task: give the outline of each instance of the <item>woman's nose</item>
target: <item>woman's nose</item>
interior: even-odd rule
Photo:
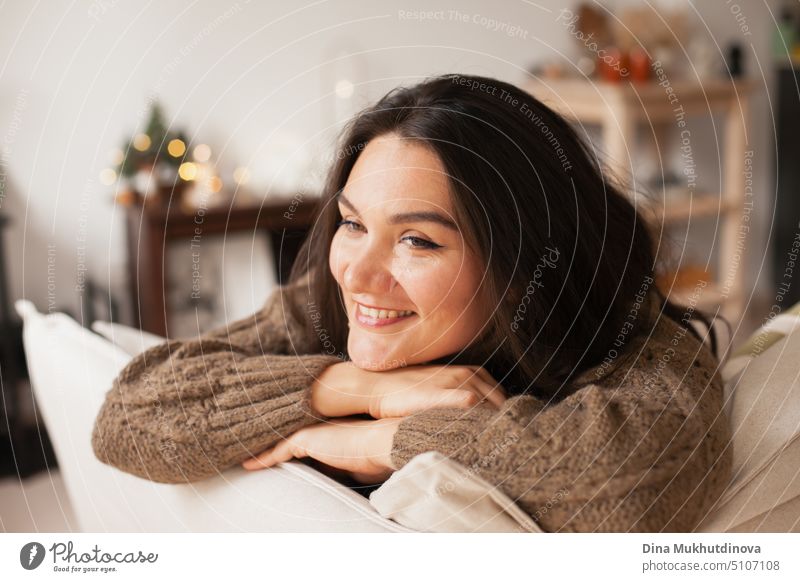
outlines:
[[[352,293],[370,293],[379,294],[391,292],[396,282],[388,266],[389,261],[379,249],[372,248],[372,245],[368,245],[355,256],[351,257],[347,265],[344,275],[344,282],[347,289]]]

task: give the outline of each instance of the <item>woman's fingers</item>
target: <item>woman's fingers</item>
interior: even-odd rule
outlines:
[[[499,384],[483,384],[487,391],[486,391],[485,395],[488,401],[495,405],[498,409],[502,407],[507,398],[503,389]]]
[[[261,453],[255,457],[247,460],[242,463],[243,467],[248,470],[258,470],[274,466],[279,463],[288,461],[294,458],[301,458],[307,456],[307,452],[297,444],[297,440],[293,434],[291,437],[282,441],[270,449]]]
[[[476,372],[476,378],[481,379],[476,385],[485,398],[499,409],[507,399],[505,391],[501,385],[496,381],[486,369],[480,366],[469,366]]]
[[[275,465],[277,461],[274,461],[274,457],[275,447],[261,453],[255,457],[245,460],[241,465],[247,470],[257,470],[267,468]]]
[[[488,384],[482,381],[476,381],[474,385],[474,390],[479,395],[480,403],[483,402],[487,403],[496,409],[500,409],[505,399],[497,390],[494,386]]]
[[[392,400],[385,400],[386,404],[392,404],[384,410],[383,417],[406,416],[420,410],[432,408],[470,408],[485,402],[498,410],[506,398],[494,387],[475,376],[459,386],[438,389],[422,388],[407,392],[398,392]]]
[[[387,382],[370,400],[367,413],[374,418],[391,418],[408,416],[417,412],[433,408],[469,408],[485,402],[488,406],[500,410],[506,399],[506,395],[502,387],[487,370],[479,366],[455,366],[450,369],[437,368],[436,372],[442,375],[435,378],[431,375],[425,379],[430,370],[405,370],[389,372],[398,380],[394,382]]]
[[[506,400],[506,398],[497,386],[493,386],[489,384],[484,383],[482,386],[486,391],[484,396],[486,400],[499,409],[503,406],[503,404]]]
[[[486,397],[474,384],[467,385],[457,388],[443,388],[439,389],[421,388],[415,388],[411,390],[400,390],[383,396],[370,410],[370,414],[375,418],[391,418],[408,416],[417,412],[433,408],[468,408],[479,403]],[[485,390],[489,390],[488,385]]]
[[[245,468],[251,470],[263,469],[294,458],[310,457],[329,467],[356,474],[365,482],[379,482],[388,478],[395,469],[391,460],[391,454],[393,439],[399,425],[399,419],[383,420],[365,420],[357,419],[334,423],[316,424],[298,431],[271,449],[243,462]]]
[[[458,388],[454,389],[446,390],[448,401],[452,402],[452,406],[460,408],[470,408],[480,404],[483,399],[483,395],[473,390],[462,388]]]

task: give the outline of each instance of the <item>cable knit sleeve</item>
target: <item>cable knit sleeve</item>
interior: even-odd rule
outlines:
[[[211,476],[268,448],[297,430],[318,421],[309,405],[310,387],[314,379],[329,365],[341,361],[338,357],[314,352],[318,344],[290,314],[287,302],[298,301],[304,285],[275,289],[261,310],[250,316],[191,340],[172,340],[149,349],[132,359],[115,380],[97,417],[92,436],[92,446],[98,459],[124,471],[154,481],[170,483],[193,481]]]
[[[507,493],[547,531],[692,531],[724,488],[732,472],[728,422],[722,411],[722,386],[713,355],[684,329],[663,317],[650,338],[628,346],[640,352],[635,364],[586,385],[552,406],[527,394],[508,399],[500,411],[477,407],[470,410],[432,409],[403,419],[394,438],[392,460],[398,468],[423,451],[438,450]]]

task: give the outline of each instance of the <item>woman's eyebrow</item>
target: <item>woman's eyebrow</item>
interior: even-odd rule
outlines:
[[[414,222],[432,222],[440,224],[458,233],[459,229],[455,223],[443,215],[432,211],[420,211],[416,212],[411,212],[396,214],[389,217],[390,224],[396,224]]]
[[[442,225],[457,232],[459,231],[458,226],[449,218],[439,213],[431,211],[415,211],[396,214],[389,217],[389,224],[397,224],[413,222],[434,222]],[[338,201],[355,213],[360,216],[360,214],[353,204],[346,198],[344,194],[340,193],[337,197]]]

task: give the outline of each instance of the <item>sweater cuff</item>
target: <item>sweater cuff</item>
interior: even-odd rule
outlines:
[[[311,404],[312,388],[314,381],[330,366],[343,360],[335,356],[323,355],[302,355],[302,366],[298,370],[292,369],[281,381],[283,391],[290,402],[289,409],[293,411],[289,413],[281,413],[280,408],[286,409],[287,402],[282,399],[266,401],[266,405],[278,405],[277,415],[271,411],[265,416],[270,421],[270,432],[277,432],[283,439],[301,428],[326,420],[328,418],[314,409]]]
[[[312,387],[316,379],[330,366],[344,361],[337,356],[327,355],[320,355],[318,356],[310,356],[311,358],[304,373],[309,374],[312,378],[310,382],[306,381],[303,385],[300,398],[297,404],[298,408],[304,416],[312,419],[312,422],[327,421],[329,417],[314,409],[311,402],[312,396]]]
[[[434,450],[467,466],[479,460],[479,453],[476,443],[481,434],[491,427],[493,417],[497,415],[498,411],[487,406],[479,406],[469,409],[430,409],[404,418],[398,427],[393,440],[391,455],[392,462],[398,470],[417,455]]]

